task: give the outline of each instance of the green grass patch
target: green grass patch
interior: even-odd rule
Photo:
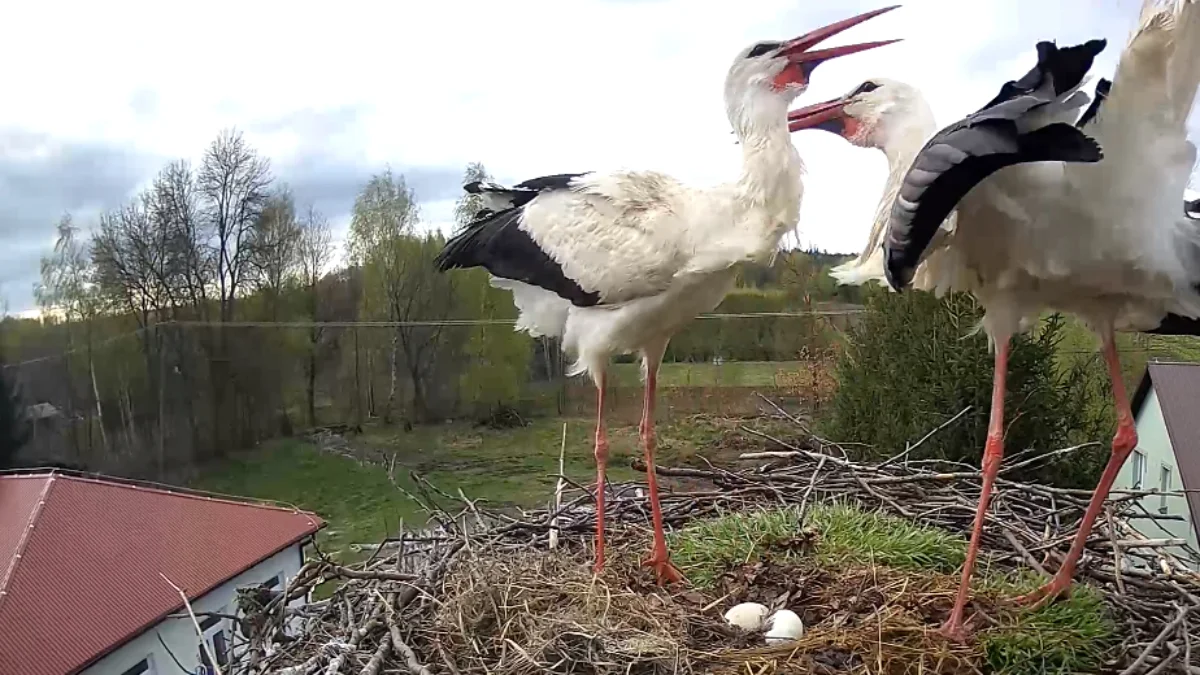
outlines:
[[[1116,626],[1099,592],[1083,584],[1075,584],[1070,596],[1031,612],[1027,611],[1005,621],[1000,626],[980,632],[980,643],[992,672],[1002,675],[1022,675],[1036,673],[1055,675],[1094,671],[1116,646]],[[1046,581],[1031,571],[1024,570],[1018,573],[1002,574],[984,574],[974,585],[976,589],[1002,597],[1012,597],[1033,591]]]
[[[805,371],[810,365],[797,361],[728,361],[720,364],[676,362],[662,364],[658,376],[658,387],[719,387],[723,386],[754,387],[778,387],[777,377],[781,372],[785,375]],[[611,380],[616,386],[627,387],[641,386],[640,363],[616,363],[611,368]]]
[[[534,507],[549,502],[555,486],[563,424],[567,422],[566,474],[584,485],[594,481],[593,420],[583,418],[536,419],[526,428],[495,430],[462,423],[418,427],[408,434],[391,428],[367,428],[362,436],[350,436],[347,441],[379,463],[396,459],[396,481],[407,490],[415,488],[408,473],[414,470],[453,495],[459,488],[468,496],[496,506]],[[426,515],[388,480],[386,473],[380,466],[363,465],[345,456],[322,452],[305,440],[289,439],[270,442],[207,468],[191,485],[196,488],[233,495],[285,502],[317,513],[328,521],[327,531],[317,538],[322,549],[348,561],[360,557],[347,551],[349,544],[371,544],[396,531],[402,519],[411,526],[425,523]],[[697,453],[716,459],[721,451],[716,441],[735,431],[735,423],[715,418],[690,418],[659,425],[659,463],[668,464],[695,462]],[[614,481],[644,479],[644,473],[631,469],[630,460],[641,453],[635,427],[612,425],[610,429],[609,478]]]
[[[820,563],[826,565],[877,564],[900,569],[928,569],[944,572],[952,572],[965,558],[965,546],[962,539],[937,529],[921,526],[899,518],[878,512],[868,512],[848,505],[818,503],[810,506],[806,523],[818,533],[815,555]],[[673,558],[693,583],[700,587],[708,587],[729,567],[751,561],[769,552],[793,559],[803,554],[804,550],[799,522],[799,509],[792,508],[733,513],[698,523],[673,534],[670,544]]]
[[[691,525],[671,535],[670,542],[673,558],[696,587],[711,588],[723,572],[732,567],[768,557],[796,561],[806,556],[826,570],[841,571],[860,565],[878,566],[915,573],[932,572],[949,575],[949,584],[965,557],[966,542],[959,536],[892,516],[837,503],[811,505],[807,524],[816,531],[815,547],[797,545],[807,536],[800,531],[798,509],[791,508],[732,513]],[[996,612],[1000,625],[980,630],[978,640],[981,657],[993,672],[1005,675],[1024,675],[1093,672],[1115,646],[1116,626],[1097,591],[1078,584],[1070,597],[1033,611],[1021,610]],[[972,582],[973,591],[993,599],[1008,598],[1033,590],[1044,581],[1032,572],[1013,573],[979,568]]]
[[[904,570],[930,570],[946,573],[952,572],[961,565],[965,557],[965,545],[961,538],[939,529],[923,526],[904,519],[879,512],[870,512],[844,504],[817,504],[812,509],[812,523],[821,533],[817,551],[821,560],[834,565],[863,564],[877,564]]]
[[[377,468],[361,465],[348,458],[320,452],[311,444],[294,439],[265,444],[253,452],[229,459],[218,469],[206,472],[192,485],[197,488],[225,494],[284,502],[316,513],[327,521],[327,526],[318,536],[318,543],[325,552],[341,551],[339,557],[344,560],[355,559],[345,548],[349,543],[374,543],[397,530],[401,521],[423,523],[425,518],[416,505],[390,483],[385,472]]]

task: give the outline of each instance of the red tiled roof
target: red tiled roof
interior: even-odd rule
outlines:
[[[197,598],[259,562],[314,533],[325,524],[314,514],[281,507],[234,501],[193,493],[52,472],[33,475],[0,475],[0,617],[0,674],[55,675],[77,671],[182,607],[180,597],[159,575],[164,574],[187,592],[189,599]]]

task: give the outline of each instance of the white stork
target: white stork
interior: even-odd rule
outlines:
[[[838,270],[843,279],[856,283],[884,277],[895,291],[910,286],[972,292],[986,310],[982,325],[995,351],[995,378],[981,496],[955,607],[942,632],[959,640],[966,635],[963,613],[989,495],[1002,457],[1003,402],[1010,335],[1030,327],[1045,309],[1073,313],[1098,333],[1110,372],[1118,422],[1112,453],[1064,563],[1049,583],[1017,601],[1042,604],[1067,591],[1086,540],[1120,468],[1138,441],[1113,339],[1116,330],[1199,335],[1200,327],[1200,227],[1189,215],[1194,206],[1180,203],[1197,150],[1187,139],[1186,123],[1200,82],[1200,0],[1175,0],[1167,5],[1149,0],[1121,57],[1113,82],[1100,81],[1095,101],[1079,116],[1088,96],[1077,90],[1103,40],[1060,50],[1050,43],[1038,44],[1039,64],[1020,81],[1007,83],[988,106],[926,139],[934,127],[931,114],[915,87],[892,81],[870,80],[844,97],[797,111],[790,116],[791,130],[822,126],[857,144],[881,149],[889,156],[890,176],[869,246],[858,260]]]
[[[739,181],[706,189],[691,188],[659,172],[631,171],[555,175],[529,180],[510,188],[476,182],[465,189],[488,197],[487,211],[446,244],[436,261],[440,270],[481,266],[491,272],[493,285],[511,290],[519,313],[517,328],[535,336],[557,336],[575,360],[567,374],[589,373],[598,391],[596,432],[597,492],[596,570],[603,569],[605,476],[608,446],[603,418],[606,371],[613,354],[640,352],[646,390],[640,432],[645,454],[654,533],[653,550],[645,564],[653,568],[661,584],[684,579],[670,562],[663,531],[655,470],[654,406],[657,371],[670,338],[697,314],[715,309],[733,284],[738,263],[770,261],[782,236],[798,225],[802,164],[788,134],[787,113],[790,103],[807,88],[811,71],[823,61],[895,42],[874,42],[810,51],[819,42],[892,9],[894,5],[843,20],[786,42],[760,42],[738,53],[724,81],[726,113],[743,148],[743,168]]]

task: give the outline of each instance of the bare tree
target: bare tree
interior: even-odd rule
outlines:
[[[215,263],[215,276],[222,323],[233,320],[236,298],[246,280],[253,247],[251,243],[255,226],[268,202],[271,177],[269,162],[247,144],[242,134],[234,129],[222,132],[210,146],[204,157],[197,183],[203,211],[209,230]]]
[[[148,327],[159,312],[170,306],[170,287],[166,281],[169,250],[161,241],[161,233],[156,227],[145,205],[147,194],[142,197],[101,215],[98,230],[93,240],[92,259],[95,266],[97,284],[106,301],[113,310],[134,314],[140,327]]]
[[[176,318],[182,307],[189,307],[194,318],[207,320],[210,292],[215,283],[216,259],[207,237],[196,177],[185,160],[171,163],[160,172],[144,201],[144,206],[152,220],[156,244],[162,251],[159,265],[153,268],[160,284],[169,295],[172,316]]]
[[[301,285],[308,317],[314,322],[321,320],[320,294],[320,283],[332,260],[332,236],[327,219],[310,204],[299,222],[299,235],[297,243],[298,263]],[[311,326],[309,330],[308,357],[306,367],[306,402],[309,425],[316,426],[315,395],[318,354],[321,348],[324,330],[317,326]]]
[[[207,229],[208,248],[213,265],[220,324],[228,323],[235,318],[236,302],[251,271],[252,240],[255,227],[268,200],[271,180],[269,162],[249,146],[240,132],[228,129],[222,132],[205,153],[197,181],[199,200]],[[231,366],[225,331],[217,329],[209,356],[212,391],[212,434],[214,451],[220,456],[244,437],[237,398],[239,393]]]
[[[283,185],[276,188],[268,198],[256,222],[250,243],[251,253],[249,261],[253,267],[258,288],[266,293],[268,320],[279,321],[281,298],[285,289],[299,271],[299,242],[301,231],[297,218],[295,203],[290,187]]]

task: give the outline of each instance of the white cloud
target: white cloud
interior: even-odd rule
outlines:
[[[606,0],[421,3],[348,2],[336,6],[220,0],[196,4],[117,0],[110,3],[21,3],[8,10],[0,62],[12,65],[0,77],[5,97],[0,126],[47,134],[58,142],[102,142],[157,156],[197,158],[219,129],[236,124],[279,168],[314,152],[324,161],[364,167],[457,167],[480,160],[502,181],[568,171],[653,167],[704,185],[734,178],[741,160],[720,101],[726,68],[737,51],[754,40],[791,37],[824,23],[882,5],[858,0],[835,8],[802,6],[788,0]],[[948,123],[987,100],[1003,82],[1029,69],[1036,39],[1057,39],[1061,45],[1103,35],[1111,41],[1095,71],[1109,74],[1139,7],[1137,0],[1120,0],[1103,8],[1088,0],[917,0],[835,38],[836,43],[899,37],[905,42],[822,65],[802,103],[838,95],[869,76],[889,76],[916,84],[926,92],[940,123]],[[885,172],[883,157],[817,131],[793,136],[808,169],[800,229],[803,241],[829,250],[858,251],[865,239]],[[427,198],[422,211],[431,226],[450,222],[452,202]],[[341,119],[327,128],[299,123],[297,113]],[[30,303],[13,293],[14,311]]]

